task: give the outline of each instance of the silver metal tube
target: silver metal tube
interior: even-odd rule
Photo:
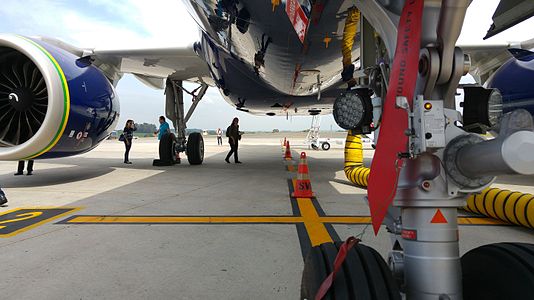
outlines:
[[[442,84],[447,83],[450,79],[453,73],[453,69],[454,47],[459,36],[460,35],[467,8],[470,2],[469,0],[443,0],[441,10],[439,21],[437,28],[437,36],[438,38],[441,57],[441,68],[437,83]]]
[[[458,151],[456,160],[456,164],[461,173],[470,178],[479,178],[485,176],[493,176],[507,174],[517,174],[530,175],[534,174],[534,156],[531,154],[534,153],[534,132],[530,131],[518,131],[504,138],[499,138],[467,146]]]

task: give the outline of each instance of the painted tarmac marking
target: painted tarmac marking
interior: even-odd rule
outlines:
[[[341,240],[333,226],[334,224],[353,225],[366,225],[371,224],[371,216],[330,216],[326,215],[316,198],[297,198],[291,197],[296,181],[293,174],[296,170],[294,161],[290,159],[285,159],[286,169],[290,174],[288,181],[288,190],[292,208],[292,215],[282,215],[272,216],[260,215],[238,216],[226,216],[220,215],[210,216],[144,215],[74,215],[55,224],[63,224],[138,225],[184,225],[188,224],[207,225],[223,225],[238,224],[242,225],[253,224],[278,224],[295,225],[297,230],[303,258],[307,255],[310,248],[321,244]],[[458,225],[492,226],[513,225],[487,217],[478,217],[463,216],[458,218]]]
[[[5,212],[0,215],[0,237],[10,237],[31,229],[71,213],[80,209],[80,208],[61,207],[55,208],[43,208],[37,207],[35,208],[19,208]]]
[[[327,230],[324,226],[328,224],[359,225],[364,225],[371,224],[371,216],[320,216],[309,198],[297,198],[299,208],[303,216],[267,216],[263,215],[253,216],[172,216],[146,215],[75,215],[64,220],[57,222],[56,224],[143,224],[160,224],[165,225],[188,224],[220,225],[229,224],[304,224],[307,231],[311,238],[313,246],[323,243],[333,241]],[[458,217],[458,223],[459,225],[514,226],[516,225],[485,217]],[[22,217],[20,213],[16,216]]]

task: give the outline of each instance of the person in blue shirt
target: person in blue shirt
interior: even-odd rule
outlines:
[[[159,119],[160,126],[159,129],[154,133],[157,134],[158,134],[158,140],[161,140],[162,136],[167,133],[170,133],[170,129],[169,125],[166,121],[164,116],[160,116]]]
[[[0,205],[3,205],[7,203],[7,201],[8,203],[7,198],[5,194],[0,187]]]

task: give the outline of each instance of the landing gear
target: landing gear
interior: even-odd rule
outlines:
[[[324,299],[355,299],[376,300],[401,299],[400,291],[387,265],[379,253],[370,247],[361,244],[357,244],[349,251],[340,271],[336,274],[335,279],[330,290],[326,295]],[[314,299],[317,292],[322,283],[328,275],[332,272],[336,256],[342,243],[337,241],[335,244],[331,243],[326,243],[312,248],[309,253],[305,261],[301,287],[301,299]]]
[[[329,150],[331,146],[328,142],[323,142],[325,143],[322,143],[321,147],[324,151],[328,151]]]
[[[461,76],[467,74],[469,63],[461,49],[455,46],[461,30],[469,0],[446,0],[437,5],[432,1],[405,1],[401,17],[399,7],[376,0],[355,2],[372,29],[366,33],[365,26],[361,32],[362,41],[370,31],[372,38],[379,36],[375,44],[362,42],[360,60],[363,72],[374,66],[378,61],[388,64],[394,61],[389,77],[386,67],[379,66],[384,77],[380,78],[380,85],[361,74],[361,86],[369,84],[380,99],[384,99],[380,129],[381,139],[377,146],[378,157],[392,164],[373,163],[370,177],[369,200],[375,216],[386,217],[378,220],[386,226],[394,246],[389,256],[391,271],[385,268],[381,257],[371,249],[360,246],[350,252],[327,295],[330,299],[341,298],[359,298],[379,284],[389,295],[368,293],[377,299],[398,297],[395,280],[407,299],[530,299],[534,293],[534,244],[505,243],[482,246],[471,251],[460,258],[458,227],[458,208],[463,206],[468,195],[485,190],[500,174],[517,174],[532,175],[534,171],[532,160],[525,160],[521,154],[534,152],[534,123],[530,114],[524,109],[505,114],[500,121],[499,137],[491,140],[485,140],[456,124],[464,124],[466,119],[456,110],[455,95]],[[332,270],[332,262],[336,257],[338,245],[325,244],[312,249],[305,264],[302,286],[302,298],[313,298],[318,288]],[[334,106],[334,116],[341,127],[352,128],[370,124],[368,95],[350,91],[339,97]],[[371,285],[361,291],[352,280],[355,276]],[[368,45],[385,47],[388,53],[384,56]],[[406,47],[420,44],[424,47],[413,52]],[[419,53],[419,63],[411,57],[401,55]],[[395,45],[400,56],[392,61]],[[395,132],[409,139],[396,139]],[[500,103],[487,94],[490,103]],[[411,35],[421,29],[421,35]],[[480,120],[475,120],[472,124],[481,124]],[[373,224],[378,232],[380,224]],[[491,122],[482,122],[489,127]]]
[[[197,88],[190,92],[184,88],[181,81],[177,80],[167,79],[165,92],[166,96],[166,116],[172,121],[176,131],[176,136],[172,135],[172,143],[166,139],[162,138],[160,142],[160,161],[172,164],[177,162],[180,152],[185,152],[188,158],[188,162],[192,165],[197,165],[202,164],[204,157],[204,144],[203,139],[200,133],[191,133],[188,138],[186,135],[186,124],[206,92],[208,85],[203,83]],[[193,97],[193,102],[186,115],[184,113],[183,92],[185,92]]]

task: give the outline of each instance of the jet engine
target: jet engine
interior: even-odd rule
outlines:
[[[0,160],[19,160],[23,159],[64,157],[83,153],[95,148],[100,142],[107,138],[118,122],[119,112],[119,103],[112,84],[100,70],[92,64],[90,57],[80,57],[63,49],[39,39],[13,35],[0,35]]]
[[[534,86],[532,83],[534,76],[534,53],[524,50],[522,52],[529,54],[523,57],[511,59],[499,68],[488,81],[487,86],[490,88],[497,88],[502,95],[503,112],[505,113],[517,109],[525,109],[531,113],[534,117]]]

